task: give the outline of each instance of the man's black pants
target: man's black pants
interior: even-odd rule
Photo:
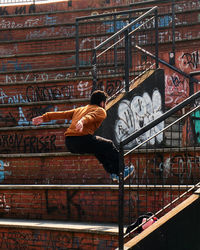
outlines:
[[[77,153],[82,154],[86,153],[93,154],[103,166],[106,171],[111,174],[113,173],[118,175],[119,171],[119,153],[117,149],[112,141],[99,136],[90,135],[87,135],[83,136],[67,136],[65,142],[68,149],[71,153]]]

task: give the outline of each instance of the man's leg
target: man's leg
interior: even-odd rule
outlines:
[[[115,181],[119,181],[119,176],[118,178],[119,170],[119,162],[120,156],[118,151],[114,144],[111,140],[106,139],[102,137],[90,135],[85,135],[87,136],[82,136],[66,137],[66,145],[71,153],[78,153],[82,154],[87,153],[94,154],[99,161],[103,166],[106,171],[112,175],[111,178]],[[134,166],[132,165],[130,166],[125,168],[124,171],[124,180],[126,180],[134,171]],[[125,163],[122,160],[123,164]]]
[[[113,173],[118,175],[119,171],[119,153],[117,149],[112,141],[104,138],[102,137],[90,135],[85,135],[87,136],[74,136],[66,137],[66,145],[70,152],[75,153],[81,153],[79,154],[89,153],[94,154],[99,161],[103,166],[106,171],[111,174]]]

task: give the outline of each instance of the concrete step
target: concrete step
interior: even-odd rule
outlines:
[[[72,222],[54,221],[34,220],[12,219],[0,219],[0,235],[5,235],[1,241],[1,250],[14,249],[48,249],[46,248],[55,249],[74,249],[91,250],[100,249],[111,250],[116,248],[118,244],[118,227],[116,224],[96,223]]]
[[[2,67],[1,66],[0,71],[9,71],[16,70],[15,64],[18,62],[20,64],[19,69],[34,70],[36,70],[42,67],[42,68],[46,69],[56,67],[68,67],[72,65],[75,65],[75,52],[73,51],[57,51],[59,52],[49,53],[37,53],[31,54],[21,55],[19,59],[16,55],[14,58],[7,58],[1,59],[2,65],[1,63]]]
[[[55,220],[81,222],[104,223],[118,223],[118,205],[119,185],[45,185],[1,185],[0,187],[0,210],[1,218],[8,219],[28,219]],[[124,204],[129,204],[132,202],[132,207],[126,206],[124,208],[124,223],[127,224],[139,214],[143,214],[148,210],[154,212],[158,211],[183,192],[189,189],[188,185],[178,186],[174,185],[129,185],[126,184],[124,188]],[[137,197],[139,197],[140,204],[138,209],[137,202]]]
[[[0,157],[1,170],[1,174],[0,178],[1,184],[113,184],[109,174],[107,174],[102,165],[98,162],[94,156],[86,154],[84,155],[78,155],[72,154],[68,152],[62,152],[58,153],[43,153],[9,154],[1,154]],[[45,139],[46,143],[45,150],[48,151],[53,145],[50,141],[50,137]],[[36,144],[32,144],[31,148],[37,152]]]
[[[64,136],[63,134],[67,127],[60,128],[61,125],[56,125],[60,127],[55,131],[56,124],[53,129],[46,129],[51,126],[44,126],[42,132],[36,128],[29,133],[25,130],[19,130],[14,133],[5,133],[0,136],[0,157],[1,171],[0,180],[2,184],[112,184],[109,173],[108,175],[102,166],[93,155],[83,154],[85,155],[72,154],[68,152],[64,144]],[[130,184],[169,184],[194,184],[198,181],[200,176],[199,169],[199,156],[200,148],[195,146],[195,152],[193,147],[179,148],[174,148],[165,147],[157,149],[142,149],[132,153],[125,157],[125,165],[133,164],[135,168],[132,176],[129,180]],[[16,151],[21,153],[15,154]]]
[[[76,73],[71,69],[61,70],[55,68],[51,70],[50,69],[39,72],[32,71],[10,72],[0,74],[0,104],[20,104],[24,106],[26,103],[29,105],[34,102],[39,104],[43,101],[50,101],[63,100],[71,102],[76,102],[70,99],[82,99],[86,98],[89,99],[93,86],[93,81],[89,70],[87,67],[86,73],[83,72],[83,68],[78,77],[72,77]],[[98,79],[97,84],[98,87],[103,89],[108,93],[109,97],[124,86],[124,81],[121,74],[115,76],[108,73]]]
[[[36,29],[36,31],[32,31],[32,34],[29,30],[29,34],[26,35],[28,37],[27,39],[22,39],[20,40],[16,38],[12,41],[1,41],[0,46],[0,57],[9,57],[11,58],[17,55],[18,56],[29,53],[30,54],[38,53],[64,51],[68,50],[70,51],[75,50],[75,37],[74,35],[71,40],[70,38],[71,38],[67,37],[62,34],[55,30],[55,34],[52,32],[45,32],[45,35],[42,36],[44,32],[40,29]],[[72,36],[73,32],[72,34],[71,29],[69,32]],[[70,28],[72,29],[72,25],[70,25]],[[3,32],[2,29],[1,32]],[[22,33],[24,36],[24,33]],[[40,34],[41,31],[41,35]]]

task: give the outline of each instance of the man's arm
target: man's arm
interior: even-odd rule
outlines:
[[[36,117],[32,119],[32,124],[34,125],[38,125],[44,122],[49,122],[50,120],[67,119],[71,119],[73,115],[74,111],[74,109],[66,111],[49,112],[46,113],[41,116]]]

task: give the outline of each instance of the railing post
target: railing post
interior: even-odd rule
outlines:
[[[175,55],[175,5],[174,0],[172,0],[172,51]]]
[[[76,41],[76,75],[78,75],[79,71],[79,23],[77,19],[76,22],[75,26],[76,32],[76,39],[75,37]]]
[[[156,8],[155,13],[155,54],[156,66],[156,70],[159,66],[158,55],[158,11]]]
[[[171,65],[175,65],[175,5],[174,0],[172,0],[172,50],[169,54],[169,62]]]
[[[129,30],[125,30],[124,35],[125,33],[125,62],[124,66],[125,76],[125,91],[128,92],[129,92],[129,55],[130,57],[129,52]]]
[[[115,73],[117,69],[117,45],[115,45],[114,48],[114,59]],[[116,24],[117,26],[116,19],[116,14],[114,14],[114,33],[118,32],[117,31],[117,27]],[[116,37],[114,40],[114,44],[116,41]]]
[[[124,159],[123,161],[124,155],[123,146],[120,142],[119,151],[119,210],[118,208],[119,214],[118,222],[119,228],[119,236],[118,240],[119,248],[117,249],[122,250],[124,249]]]
[[[96,63],[97,65],[96,58],[96,51],[94,48],[92,56],[92,72],[93,80],[92,93],[95,89],[96,91],[97,83],[97,67]]]

